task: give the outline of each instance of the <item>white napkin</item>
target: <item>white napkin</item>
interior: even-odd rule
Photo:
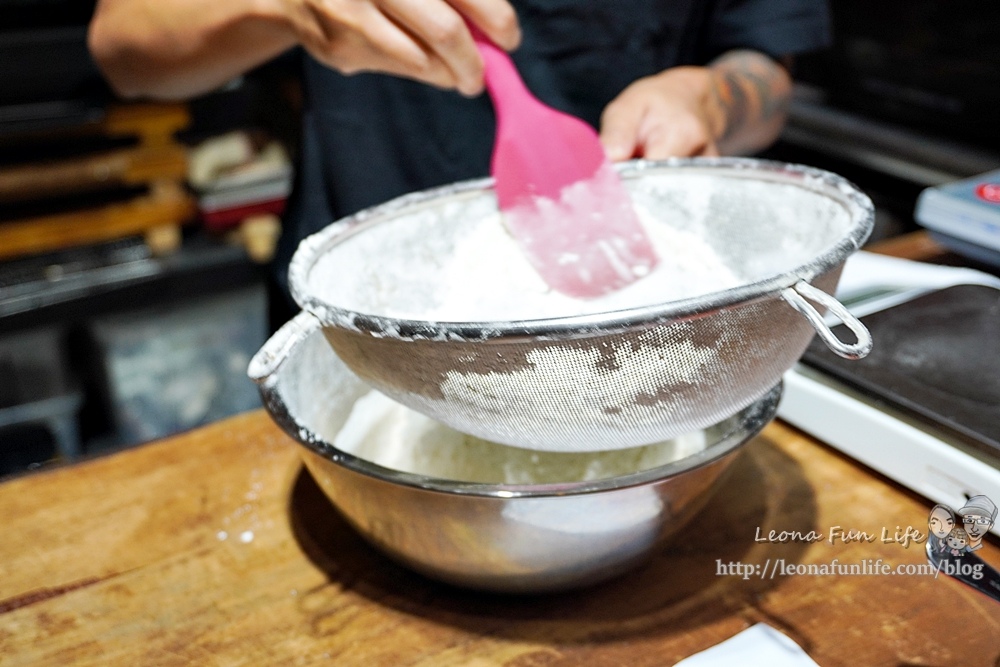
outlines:
[[[675,667],[731,667],[736,664],[745,667],[819,667],[796,643],[782,633],[763,623],[759,623],[713,647],[680,661]]]

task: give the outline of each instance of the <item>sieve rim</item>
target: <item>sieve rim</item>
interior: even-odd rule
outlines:
[[[339,220],[303,240],[296,251],[289,266],[289,285],[292,296],[298,305],[315,316],[325,327],[335,327],[373,336],[400,340],[483,341],[499,338],[563,339],[613,333],[711,313],[720,309],[774,298],[782,291],[803,280],[809,282],[840,265],[867,240],[874,226],[874,204],[857,186],[843,177],[828,171],[804,165],[752,158],[721,157],[717,158],[673,158],[655,161],[635,160],[615,165],[624,178],[629,178],[647,171],[674,170],[708,174],[717,173],[732,177],[760,179],[799,185],[830,196],[846,209],[853,223],[844,236],[815,258],[788,271],[728,289],[688,298],[612,311],[560,317],[503,321],[471,322],[422,320],[370,314],[336,306],[309,291],[309,272],[323,253],[366,228],[411,209],[433,205],[441,199],[478,195],[493,188],[491,178],[469,180],[405,195]]]

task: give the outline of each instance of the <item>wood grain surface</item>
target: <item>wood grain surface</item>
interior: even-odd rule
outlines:
[[[259,410],[161,442],[69,467],[36,473],[0,484],[0,663],[5,665],[306,665],[516,667],[580,665],[664,666],[711,646],[762,620],[797,641],[821,665],[1000,665],[1000,604],[951,579],[922,576],[784,576],[746,579],[719,575],[717,562],[810,564],[881,559],[892,565],[924,563],[921,545],[875,542],[756,542],[756,532],[814,530],[826,535],[835,526],[876,535],[911,525],[925,533],[928,504],[778,421],[747,446],[726,484],[689,528],[633,573],[590,589],[552,596],[508,597],[467,592],[431,582],[396,565],[371,548],[341,520],[300,465],[297,446]],[[1000,568],[1000,549],[992,539],[980,553],[986,561]]]

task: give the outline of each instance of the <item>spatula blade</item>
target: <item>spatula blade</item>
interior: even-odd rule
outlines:
[[[596,298],[625,287],[652,271],[657,263],[657,256],[639,220],[629,196],[611,165],[604,163],[592,177],[566,185],[555,198],[541,195],[524,198],[509,208],[501,205],[506,226],[530,262],[549,286],[558,291],[577,298]]]
[[[582,120],[543,104],[526,89],[511,59],[477,31],[472,31],[485,62],[487,87],[497,113],[497,130],[491,166],[499,206],[506,226],[534,268],[551,288],[576,298],[595,298],[620,289],[650,273],[657,264],[657,254],[638,218],[627,191],[605,155],[596,131]]]

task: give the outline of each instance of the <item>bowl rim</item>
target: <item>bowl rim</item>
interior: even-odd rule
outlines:
[[[575,496],[613,491],[660,482],[708,465],[735,452],[761,432],[776,415],[783,389],[781,380],[752,403],[721,423],[732,420],[732,426],[701,451],[673,462],[628,474],[594,480],[526,485],[461,481],[416,474],[385,467],[340,449],[295,419],[283,398],[276,378],[272,377],[259,387],[267,410],[278,425],[302,446],[327,461],[350,471],[388,483],[420,490],[454,495],[501,499]]]
[[[441,200],[476,196],[491,189],[493,181],[489,178],[464,181],[405,195],[334,222],[301,242],[288,267],[289,286],[293,299],[305,310],[315,315],[324,326],[340,328],[377,337],[388,337],[404,340],[480,340],[529,336],[533,338],[562,339],[593,335],[594,330],[611,333],[698,316],[725,308],[774,298],[777,294],[803,280],[809,282],[840,265],[865,242],[874,227],[874,206],[871,200],[850,181],[834,173],[803,165],[751,158],[722,157],[718,158],[673,158],[659,161],[635,160],[615,165],[625,179],[647,172],[673,170],[767,180],[797,185],[829,195],[844,207],[853,220],[846,234],[817,257],[788,271],[724,290],[690,298],[606,312],[553,318],[482,322],[433,321],[390,317],[355,311],[330,304],[309,290],[309,272],[321,256],[331,247],[372,226],[414,209],[433,205]]]

